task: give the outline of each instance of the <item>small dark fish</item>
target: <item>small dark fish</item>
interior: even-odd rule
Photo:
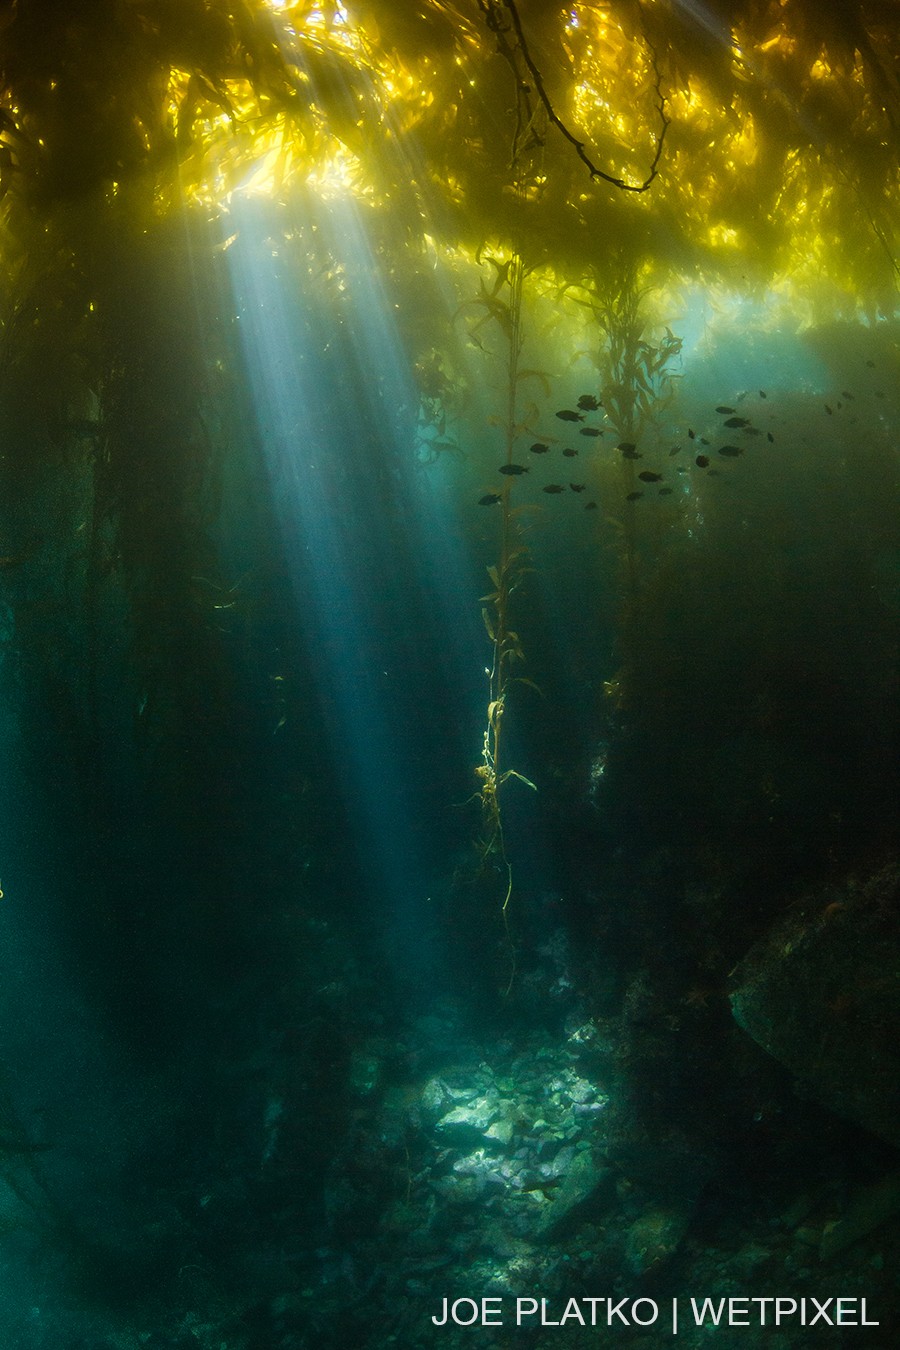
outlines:
[[[501,494],[494,493],[484,494],[478,501],[478,504],[482,506],[488,506],[499,503],[501,500]]]
[[[596,501],[590,501],[586,503],[584,509],[587,510],[594,510],[598,509]]]
[[[572,410],[565,409],[556,412],[556,416],[562,420],[572,422],[580,422],[584,420],[583,415]]]
[[[648,483],[661,481],[663,477],[662,474],[646,470],[638,474],[639,479]]]
[[[831,407],[826,403],[824,406],[826,411],[829,415],[833,415],[833,411]]]
[[[866,365],[871,368],[875,368],[875,362],[870,359],[866,361]]]
[[[643,491],[634,491],[626,495],[626,501],[632,502],[635,501],[643,496]]]
[[[565,447],[562,452],[563,456],[571,458],[577,456],[578,452],[576,449]]]
[[[769,432],[767,432],[767,438],[770,443],[775,441],[773,440],[775,440],[773,433]]]
[[[758,391],[759,393],[759,397],[763,399],[767,398],[766,390],[765,392],[762,388]]]
[[[584,491],[586,486],[585,484],[576,484],[570,482],[569,487],[573,492],[580,493]]]
[[[519,475],[529,472],[528,468],[524,466],[512,463],[500,466],[499,472],[503,474],[512,476]]]
[[[616,448],[623,453],[628,454],[636,449],[636,445],[633,443],[619,443]]]
[[[678,445],[671,448],[669,452],[669,456],[672,457],[678,454],[682,450],[682,446]]]
[[[743,448],[731,445],[726,445],[721,447],[720,447],[718,452],[721,456],[733,458],[737,457],[743,453]]]
[[[732,407],[720,405],[715,408],[716,413],[723,415],[734,414],[736,410]]]
[[[529,447],[530,452],[534,454],[543,454],[548,452],[550,448],[547,444],[538,442],[533,444]]]
[[[595,396],[588,394],[582,394],[577,401],[577,407],[583,411],[596,411],[602,405]]]
[[[844,390],[846,391],[842,391],[842,397],[847,400],[852,401],[854,396],[851,392]]]
[[[710,443],[708,439],[704,437],[700,437],[700,444],[708,446]]]
[[[659,489],[659,495],[672,495],[673,489],[669,487],[664,487]]]
[[[688,431],[688,435],[691,440],[695,439],[695,433],[693,429],[689,428]]]
[[[555,484],[550,484],[543,487],[543,492],[550,494],[559,494],[564,492],[565,490],[563,486]]]
[[[732,417],[725,421],[724,425],[729,428],[735,428],[744,427],[749,425],[749,419],[738,417]]]
[[[698,467],[703,468],[707,468],[710,462],[708,456],[702,454],[697,456],[695,462]]]
[[[579,433],[583,436],[596,438],[601,436],[604,434],[602,429],[590,427],[579,427]]]

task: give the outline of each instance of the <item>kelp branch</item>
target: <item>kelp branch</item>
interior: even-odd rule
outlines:
[[[578,157],[588,169],[591,179],[604,181],[623,191],[641,193],[646,192],[657,176],[670,120],[667,114],[657,53],[645,31],[644,38],[650,54],[654,75],[654,88],[660,128],[655,141],[655,148],[647,176],[640,184],[630,183],[601,169],[588,154],[586,142],[573,133],[557,112],[548,93],[540,70],[531,53],[515,0],[478,0],[487,25],[497,39],[498,49],[513,71],[517,89],[516,124],[513,154],[514,161],[519,150],[523,127],[533,129],[536,113],[530,97],[532,85],[548,119],[575,150]],[[514,37],[514,42],[510,42],[510,32]]]

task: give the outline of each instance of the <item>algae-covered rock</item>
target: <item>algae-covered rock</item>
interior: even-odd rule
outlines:
[[[840,892],[831,891],[797,910],[751,951],[737,970],[731,1008],[738,1023],[761,1047],[795,1073],[813,1099],[900,1147],[900,914],[898,904],[900,872],[892,865],[862,885],[848,883]]]

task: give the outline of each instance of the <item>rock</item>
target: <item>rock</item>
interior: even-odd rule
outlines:
[[[731,1004],[736,1021],[762,1048],[793,1071],[814,1100],[900,1147],[900,982],[895,974],[900,967],[900,925],[897,906],[900,874],[892,865],[862,885],[847,884],[840,893],[829,892],[786,919],[750,952],[738,968]]]
[[[556,1237],[585,1212],[599,1203],[606,1193],[613,1191],[613,1177],[611,1169],[604,1163],[597,1163],[590,1152],[582,1152],[574,1155],[561,1182],[541,1214],[536,1225],[536,1235],[541,1238]]]
[[[435,1129],[439,1135],[462,1138],[470,1138],[474,1135],[483,1136],[499,1115],[497,1100],[484,1097],[476,1097],[473,1101],[454,1107],[436,1122]]]
[[[688,1226],[688,1216],[681,1212],[665,1209],[654,1209],[644,1213],[632,1224],[626,1236],[625,1255],[629,1267],[636,1274],[644,1274],[649,1271],[658,1269],[667,1262],[677,1249]]]
[[[822,1260],[828,1260],[841,1253],[852,1244],[873,1232],[885,1222],[900,1212],[900,1172],[894,1172],[873,1185],[865,1187],[855,1194],[842,1216],[837,1222],[827,1225],[822,1233],[820,1245],[820,1256]]]
[[[513,1136],[513,1123],[508,1119],[500,1119],[491,1124],[484,1132],[485,1137],[499,1143],[505,1147],[509,1145]]]

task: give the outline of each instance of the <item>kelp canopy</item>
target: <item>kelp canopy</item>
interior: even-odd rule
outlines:
[[[143,184],[145,213],[171,211],[175,194],[220,204],[254,170],[254,183],[281,197],[294,186],[345,185],[388,218],[396,249],[427,232],[447,245],[476,247],[486,238],[514,239],[531,263],[549,259],[571,279],[590,269],[611,246],[748,282],[791,276],[799,286],[826,277],[829,304],[861,294],[868,305],[890,304],[895,277],[890,238],[897,163],[896,5],[884,0],[822,8],[808,0],[779,3],[633,3],[553,5],[512,2],[327,4],[243,3],[61,3],[19,0],[3,6],[1,137],[8,268],[52,211],[89,194],[105,197],[113,217],[119,200]]]

